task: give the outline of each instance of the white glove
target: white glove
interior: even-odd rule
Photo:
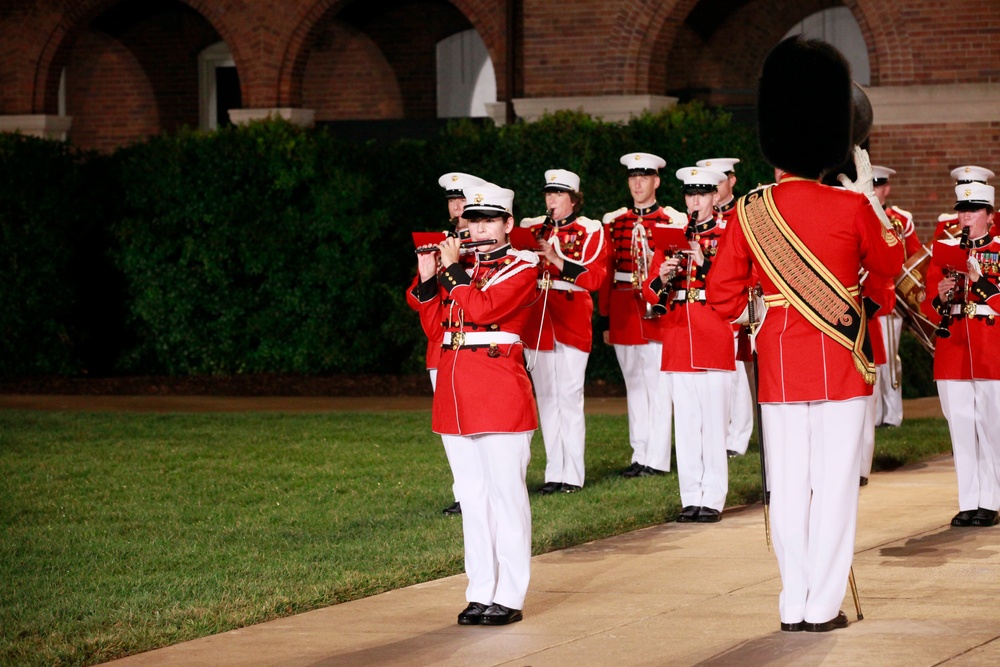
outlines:
[[[873,181],[873,172],[871,166],[870,159],[866,150],[856,145],[853,151],[853,157],[858,179],[853,182],[844,174],[838,174],[838,180],[844,188],[867,196],[874,194]]]
[[[977,283],[982,276],[981,268],[977,258],[970,256],[967,261],[967,271],[969,278],[972,283]]]

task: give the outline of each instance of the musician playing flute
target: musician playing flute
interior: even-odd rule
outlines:
[[[777,45],[765,59],[758,91],[758,136],[764,157],[778,169],[778,184],[753,191],[738,201],[738,224],[727,229],[708,279],[708,301],[730,322],[747,317],[747,280],[756,268],[767,309],[755,338],[758,361],[758,388],[770,494],[770,529],[782,583],[779,605],[781,631],[824,632],[848,626],[846,615],[841,610],[853,558],[858,502],[858,477],[866,406],[875,378],[859,291],[861,268],[882,275],[897,275],[902,264],[903,248],[872,193],[870,168],[865,151],[856,149],[858,181],[840,189],[819,183],[821,176],[848,160],[853,144],[863,143],[868,130],[854,134],[852,88],[849,64],[835,48],[823,41],[790,38]]]
[[[958,490],[959,511],[950,522],[955,527],[989,527],[997,524],[1000,507],[1000,431],[997,427],[1000,416],[1000,327],[996,326],[1000,303],[1000,240],[989,234],[995,203],[994,187],[980,182],[970,182],[955,186],[957,218],[963,230],[967,229],[969,254],[966,266],[945,275],[945,268],[932,261],[927,273],[927,294],[935,297],[922,302],[922,310],[936,323],[947,317],[947,337],[938,337],[935,346],[934,373],[943,412],[948,422],[953,450]],[[958,239],[937,242],[943,244],[959,244]]]
[[[656,248],[644,294],[649,303],[667,303],[668,310],[663,317],[663,343],[660,369],[672,386],[679,490],[682,507],[677,522],[715,523],[721,519],[728,488],[727,437],[735,361],[732,326],[706,304],[705,285],[723,232],[712,208],[718,199],[717,184],[726,178],[722,172],[697,167],[684,167],[675,174],[682,181],[686,205],[690,219],[688,229],[689,247],[668,256],[665,248]]]
[[[601,223],[580,215],[583,198],[578,174],[562,169],[550,169],[545,172],[544,197],[548,215],[522,219],[520,226],[529,230],[534,236],[541,259],[537,270],[541,293],[534,305],[523,334],[528,353],[546,455],[545,480],[538,493],[545,494],[578,492],[585,483],[585,448],[584,385],[586,368],[592,345],[592,326],[593,303],[590,292],[598,290],[606,274],[606,245]]]
[[[537,292],[536,254],[512,250],[507,238],[515,223],[511,214],[514,192],[489,184],[465,189],[466,200],[463,215],[469,222],[471,241],[494,241],[476,249],[475,263],[469,271],[460,264],[460,239],[448,237],[440,245],[440,273],[437,258],[427,254],[419,255],[417,296],[422,310],[446,323],[432,413],[432,428],[445,441],[455,474],[455,491],[462,508],[466,574],[469,581],[466,591],[467,606],[458,616],[459,625],[503,625],[520,621],[529,579],[531,548],[531,517],[525,477],[530,455],[530,443],[537,424],[536,407],[524,361],[521,337]]]

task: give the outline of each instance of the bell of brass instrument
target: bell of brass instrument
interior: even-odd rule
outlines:
[[[941,321],[935,332],[935,336],[939,338],[947,338],[951,335],[949,329],[952,319],[952,302],[959,282],[962,278],[962,275],[956,272],[955,276],[956,280],[956,285],[949,290],[942,301],[939,313],[941,316]],[[969,241],[969,227],[962,227],[959,243],[959,247],[963,249],[969,249],[971,245]]]
[[[631,258],[633,267],[632,278],[633,288],[641,292],[643,286],[648,278],[648,272],[651,255],[646,230],[642,222],[636,222],[632,229],[631,246]],[[654,319],[665,313],[665,309],[659,311],[656,306],[647,302],[643,319]]]

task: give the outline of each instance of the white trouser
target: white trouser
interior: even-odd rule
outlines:
[[[733,375],[733,383],[730,410],[730,419],[727,434],[727,449],[742,455],[746,453],[753,429],[754,417],[754,408],[748,369],[749,362],[736,360],[736,371]]]
[[[442,438],[447,461],[453,477],[453,483],[452,487],[453,497],[457,500],[457,493],[454,482],[455,478],[455,468],[449,450],[447,442],[442,436]],[[428,369],[432,386],[432,389],[436,391],[437,368],[432,369]]]
[[[678,479],[682,506],[707,507],[723,511],[728,488],[728,461],[726,451],[726,434],[729,421],[729,405],[732,389],[734,371],[709,371],[702,373],[663,373],[672,377],[675,414],[675,426]]]
[[[538,351],[531,374],[533,382],[546,454],[545,481],[564,483],[583,486],[585,477],[585,443],[584,388],[585,373],[589,354],[571,346],[556,342],[553,351]]]
[[[823,623],[836,617],[843,601],[854,552],[859,489],[858,474],[867,396],[848,400],[761,405],[771,492],[770,521],[773,547],[778,562],[783,587],[779,600],[780,620],[785,623]]]
[[[902,371],[901,362],[898,352],[902,328],[902,320],[900,316],[894,314],[890,316],[883,316],[879,318],[882,331],[882,338],[887,354],[891,351],[896,351],[895,355],[885,363],[876,367],[877,381],[873,392],[876,397],[876,403],[875,426],[884,425],[900,426],[903,417],[902,394]],[[889,347],[889,335],[893,335],[893,346]],[[892,388],[893,378],[897,379],[897,388]]]
[[[525,477],[530,455],[531,433],[503,433],[468,436],[443,435],[446,445],[450,449],[456,475],[457,500],[461,503],[465,556],[465,568],[469,581],[466,593],[467,601],[489,605],[495,603],[522,610],[530,575],[531,543],[531,515]]]
[[[948,422],[954,456],[958,488],[959,511],[982,509],[1000,510],[1000,411],[1000,380],[976,380],[962,381],[940,380],[937,384],[942,410]]]
[[[860,476],[866,478],[870,476],[872,470],[875,442],[876,408],[878,400],[876,393],[874,390],[872,395],[867,397],[863,433],[860,467]]]
[[[633,450],[631,462],[668,472],[671,468],[672,384],[669,377],[660,371],[662,355],[662,343],[653,341],[642,345],[614,345],[615,352],[623,374],[627,395],[627,406],[630,444]]]

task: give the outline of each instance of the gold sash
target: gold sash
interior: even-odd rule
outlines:
[[[741,197],[738,203],[738,219],[756,260],[790,305],[818,329],[852,352],[855,367],[869,386],[875,382],[875,367],[871,360],[871,347],[867,331],[867,317],[855,295],[837,279],[793,232],[775,205],[770,186]]]

